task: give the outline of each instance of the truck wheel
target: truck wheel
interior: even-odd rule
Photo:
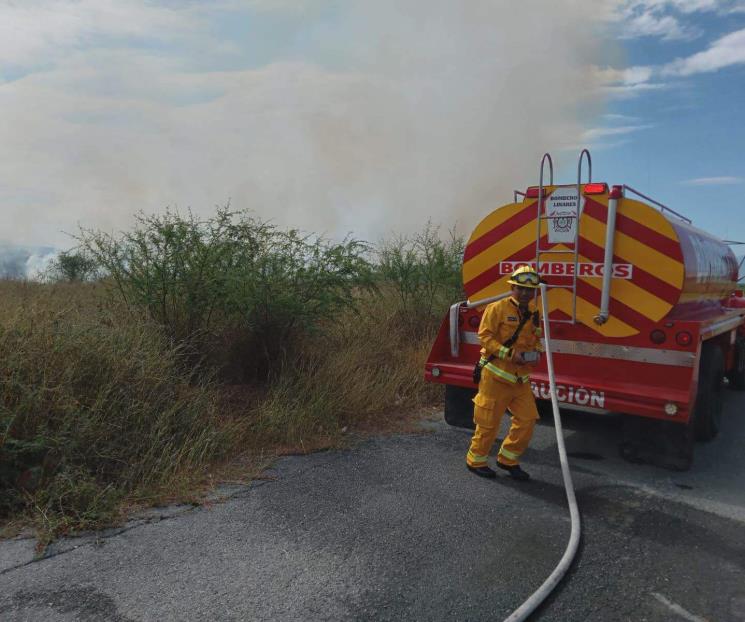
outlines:
[[[699,372],[698,393],[693,414],[693,423],[695,438],[699,441],[709,441],[716,437],[719,432],[723,405],[724,356],[720,347],[714,343],[704,343],[702,349]]]
[[[741,337],[737,339],[735,346],[735,364],[733,368],[727,375],[729,382],[729,387],[736,390],[745,390],[745,340]]]
[[[445,419],[448,424],[453,426],[474,429],[475,427],[473,420],[473,406],[472,399],[476,394],[476,390],[450,385],[446,385],[445,390],[445,410],[444,408]]]

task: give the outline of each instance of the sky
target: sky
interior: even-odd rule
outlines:
[[[219,0],[207,2],[164,0],[0,0],[0,246],[28,249],[36,266],[42,249],[69,249],[80,226],[116,233],[132,226],[135,212],[158,213],[170,207],[209,217],[218,204],[251,211],[274,222],[336,237],[349,233],[368,240],[419,230],[429,221],[467,233],[492,209],[509,201],[513,190],[536,184],[541,154],[552,152],[558,182],[573,183],[580,148],[592,150],[594,179],[631,185],[691,218],[701,228],[728,239],[745,240],[745,0],[575,0],[514,3],[506,0]]]

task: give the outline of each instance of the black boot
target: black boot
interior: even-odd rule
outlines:
[[[502,469],[508,472],[511,477],[519,481],[528,481],[531,476],[518,465],[509,465],[503,464],[497,461],[497,466]]]
[[[496,472],[488,466],[474,467],[467,464],[468,470],[472,472],[481,477],[490,478],[496,478]]]

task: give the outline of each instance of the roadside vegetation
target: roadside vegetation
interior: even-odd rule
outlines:
[[[116,523],[133,507],[176,500],[195,500],[212,483],[228,477],[247,478],[278,454],[341,445],[350,433],[397,429],[417,409],[437,401],[440,391],[422,380],[424,361],[447,305],[461,297],[460,267],[464,241],[429,225],[417,235],[393,238],[375,246],[352,238],[336,242],[294,230],[283,230],[248,214],[223,208],[207,221],[173,211],[159,216],[140,215],[134,229],[115,237],[96,231],[81,230],[76,249],[61,254],[51,266],[45,282],[0,281],[0,522],[8,533],[19,526],[34,526],[42,544],[60,534]]]

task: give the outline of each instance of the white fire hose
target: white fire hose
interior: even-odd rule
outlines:
[[[568,544],[563,556],[553,571],[544,582],[524,603],[505,619],[505,622],[516,622],[526,620],[541,603],[546,599],[563,577],[573,561],[578,548],[580,536],[580,518],[566,452],[557,398],[552,357],[550,347],[550,331],[548,318],[547,289],[545,285],[541,283],[540,287],[544,329],[545,349],[550,387],[551,400],[558,448],[564,484],[571,517],[571,530]]]

